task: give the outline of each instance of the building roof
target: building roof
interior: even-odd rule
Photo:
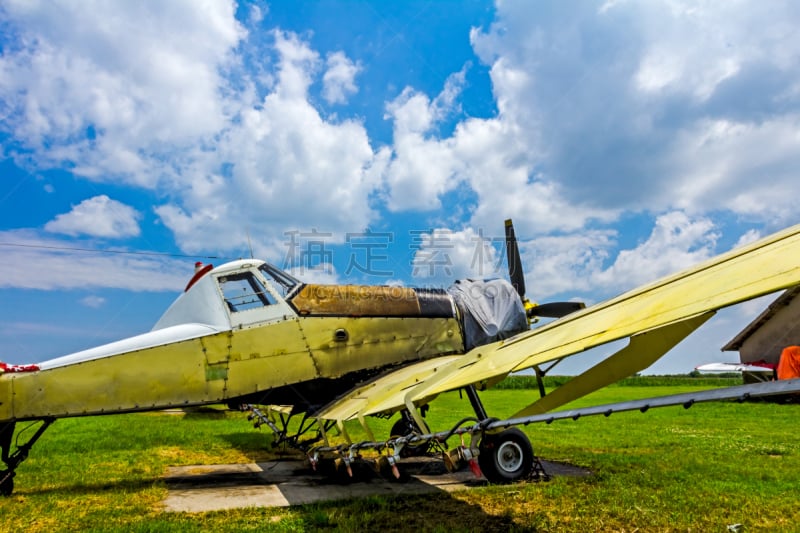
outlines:
[[[775,300],[755,319],[749,324],[738,334],[724,346],[722,347],[722,351],[738,351],[749,337],[751,336],[775,315],[781,310],[789,305],[796,297],[800,296],[800,284],[785,291]]]

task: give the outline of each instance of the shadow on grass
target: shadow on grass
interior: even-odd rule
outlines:
[[[536,531],[535,528],[515,523],[510,515],[492,515],[478,505],[467,503],[443,491],[422,495],[410,495],[378,496],[292,507],[292,512],[310,529],[329,529],[383,531]]]
[[[86,483],[80,482],[73,484],[66,484],[37,489],[31,489],[19,488],[14,492],[14,496],[57,495],[62,494],[71,499],[77,496],[97,495],[103,493],[129,493],[141,491],[148,489],[163,482],[161,476],[148,479],[140,479],[136,480],[126,479],[112,482],[96,483]]]
[[[195,407],[187,407],[180,409],[183,413],[183,418],[187,420],[221,419],[226,418],[231,411],[230,409],[223,408],[212,406],[199,406]]]

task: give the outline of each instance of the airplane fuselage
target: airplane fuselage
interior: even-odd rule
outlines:
[[[193,280],[150,333],[41,363],[38,371],[0,374],[0,421],[95,415],[246,400],[250,403],[292,404],[300,411],[322,405],[361,380],[398,365],[466,351],[462,312],[446,291],[400,287],[341,285],[305,285],[261,261],[236,261],[206,272]]]

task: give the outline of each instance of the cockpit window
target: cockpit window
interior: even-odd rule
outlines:
[[[264,277],[271,282],[275,288],[284,298],[288,296],[296,286],[300,286],[301,282],[287,273],[267,263],[263,263],[259,268]]]
[[[220,287],[223,293],[224,299],[229,309],[233,312],[239,312],[275,304],[276,300],[265,288],[261,282],[250,272],[244,272],[218,277]]]

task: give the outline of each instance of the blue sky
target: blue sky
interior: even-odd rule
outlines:
[[[504,218],[514,218],[526,268],[529,297],[535,300],[572,299],[594,303],[800,221],[797,214],[800,106],[800,10],[794,2],[585,1],[581,2],[227,2],[221,1],[47,2],[7,0],[0,9],[0,360],[15,363],[39,361],[149,330],[190,277],[195,260],[218,263],[252,254],[293,270],[298,277],[311,281],[445,286],[458,277],[503,275],[501,237]],[[724,311],[654,367],[651,372],[687,372],[700,363],[730,359],[718,349],[764,308],[764,299]]]

